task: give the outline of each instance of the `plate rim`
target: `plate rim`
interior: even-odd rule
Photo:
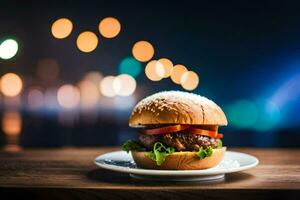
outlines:
[[[246,153],[233,151],[226,151],[225,153],[241,154],[244,156],[251,157],[254,161],[254,163],[245,166],[241,166],[236,168],[230,169],[221,169],[217,171],[195,170],[157,170],[153,169],[131,168],[119,166],[118,166],[102,163],[98,163],[97,160],[100,157],[108,154],[117,153],[124,153],[124,151],[111,151],[113,152],[108,152],[100,155],[95,158],[94,162],[98,167],[109,170],[124,173],[143,175],[162,176],[200,176],[209,175],[224,174],[247,170],[256,166],[260,163],[259,162],[258,158],[252,155]]]

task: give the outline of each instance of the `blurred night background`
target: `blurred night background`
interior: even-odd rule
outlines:
[[[9,150],[31,147],[98,146],[113,146],[120,145],[126,140],[137,136],[137,130],[128,127],[128,118],[134,105],[141,99],[155,92],[166,90],[175,90],[190,91],[210,98],[223,108],[229,121],[229,126],[220,128],[220,132],[224,133],[224,145],[230,146],[277,147],[300,147],[300,11],[300,1],[218,1],[88,1],[32,1],[2,0],[0,4],[0,89],[1,93],[0,100],[1,118],[0,147]]]

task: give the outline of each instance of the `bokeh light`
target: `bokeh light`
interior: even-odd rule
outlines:
[[[154,48],[151,43],[150,43],[146,41],[140,41],[135,43],[132,49],[132,53],[135,59],[136,59],[141,62],[146,62],[150,60],[154,55]]]
[[[131,76],[127,74],[122,74],[115,77],[115,78],[113,82],[113,88],[116,94],[122,96],[128,96],[133,94],[136,88],[136,83],[135,79]]]
[[[134,77],[137,77],[141,72],[142,67],[140,62],[135,59],[132,57],[127,57],[122,60],[119,66],[119,73],[122,74],[128,74]]]
[[[23,85],[21,78],[16,74],[12,73],[7,73],[1,77],[0,83],[1,91],[5,96],[12,97],[16,96],[21,92]]]
[[[184,72],[181,78],[181,81],[180,82],[183,88],[190,91],[195,89],[195,87],[196,89],[199,83],[199,77],[195,72],[191,71],[187,71],[185,72]]]
[[[162,78],[166,78],[170,76],[172,71],[173,65],[172,61],[168,60],[170,59],[164,58],[162,58],[157,61],[160,62],[162,65],[164,69],[164,74],[163,72]]]
[[[3,132],[7,135],[19,135],[21,131],[22,127],[22,120],[21,116],[19,112],[11,111],[13,112],[4,112],[3,115],[2,122],[2,126]]]
[[[57,98],[58,102],[63,108],[70,109],[74,108],[79,105],[80,101],[80,93],[78,89],[72,85],[68,84],[61,86],[58,90],[57,94]]]
[[[103,78],[100,84],[100,90],[103,96],[109,97],[113,97],[117,95],[116,94],[115,91],[113,87],[113,83],[115,78],[114,76],[107,76]]]
[[[121,25],[119,21],[115,18],[111,17],[105,17],[99,24],[99,31],[102,36],[106,38],[112,38],[116,37],[119,33],[121,29]]]
[[[90,31],[87,31],[80,33],[77,39],[76,43],[79,50],[86,53],[91,52],[96,49],[96,48],[98,44],[98,38],[95,33],[94,33]]]
[[[240,100],[229,106],[225,109],[227,118],[228,118],[229,123],[238,128],[252,128],[256,122],[258,117],[258,113],[259,111],[255,103],[251,101],[247,100]]]
[[[187,68],[185,66],[178,64],[174,66],[171,73],[171,79],[174,83],[179,84],[181,84],[181,78],[183,74],[187,71]]]
[[[281,113],[277,105],[270,101],[266,100],[258,100],[257,103],[259,110],[259,115],[254,127],[253,128],[258,131],[268,131],[272,129],[277,126],[280,120]]]
[[[90,108],[94,107],[98,103],[100,96],[99,90],[97,86],[92,82],[88,80],[82,80],[78,85],[80,92],[81,106],[84,108]]]
[[[87,73],[86,74],[84,77],[84,79],[89,81],[93,83],[96,87],[98,87],[100,83],[103,78],[103,76],[100,72],[96,71],[92,71]]]
[[[156,60],[151,60],[153,61],[148,62],[145,69],[145,73],[148,78],[153,81],[157,81],[161,80],[164,73],[164,68],[162,64]]]
[[[130,110],[134,107],[136,103],[136,99],[135,99],[134,95],[129,95],[131,96],[119,96],[115,97],[113,101],[114,105],[115,108],[119,110]]]
[[[72,21],[67,18],[61,18],[57,20],[52,24],[51,31],[53,36],[58,39],[62,39],[67,37],[71,34],[73,27]]]
[[[58,105],[57,94],[57,88],[55,87],[50,87],[49,89],[48,87],[44,93],[44,100],[45,108],[49,111],[53,111],[58,108],[59,104]]]
[[[42,84],[47,86],[56,82],[59,76],[59,72],[60,72],[59,66],[56,60],[54,59],[49,58],[45,58],[38,61],[37,66],[37,75],[40,80]]]
[[[38,89],[31,89],[30,91],[29,89],[28,95],[27,102],[30,109],[34,110],[41,109],[43,107],[44,103],[44,97],[42,91],[41,91]]]
[[[18,44],[15,40],[11,39],[8,39],[4,41],[0,44],[0,58],[5,59],[9,59],[15,56],[18,50]]]
[[[267,100],[259,100],[254,102],[247,100],[240,100],[229,106],[225,109],[226,113],[229,123],[238,128],[254,129],[254,130],[263,132],[268,131],[272,129],[278,125],[280,118],[280,111],[278,107],[274,103]]]

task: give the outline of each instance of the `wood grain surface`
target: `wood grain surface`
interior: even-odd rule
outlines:
[[[106,152],[120,150],[117,148],[82,148],[66,148],[62,149],[28,149],[15,152],[10,152],[0,151],[0,197],[5,197],[22,199],[26,196],[30,199],[132,199],[217,199],[300,199],[300,149],[256,149],[238,148],[228,149],[230,150],[248,153],[257,156],[261,163],[255,168],[243,172],[228,174],[224,180],[217,182],[208,182],[204,183],[194,182],[153,182],[136,180],[131,178],[126,174],[119,173],[97,168],[93,162],[95,157]]]

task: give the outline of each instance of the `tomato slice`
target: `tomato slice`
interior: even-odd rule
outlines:
[[[157,135],[162,134],[173,133],[178,132],[184,130],[184,132],[192,134],[197,134],[210,137],[213,138],[219,139],[223,138],[223,134],[219,133],[219,135],[217,130],[213,131],[214,130],[208,130],[197,128],[192,127],[189,125],[180,124],[178,125],[174,125],[157,128],[150,129],[146,129],[143,131],[145,134],[152,135]]]
[[[214,138],[217,137],[218,133],[217,131],[206,130],[197,128],[190,127],[192,128],[188,128],[186,131],[187,133],[196,134],[207,136],[212,137],[210,138]]]
[[[190,127],[190,125],[178,124],[180,125],[174,125],[163,127],[150,129],[146,129],[145,128],[144,133],[150,135],[154,135],[170,133],[177,132],[183,130],[184,130]]]

